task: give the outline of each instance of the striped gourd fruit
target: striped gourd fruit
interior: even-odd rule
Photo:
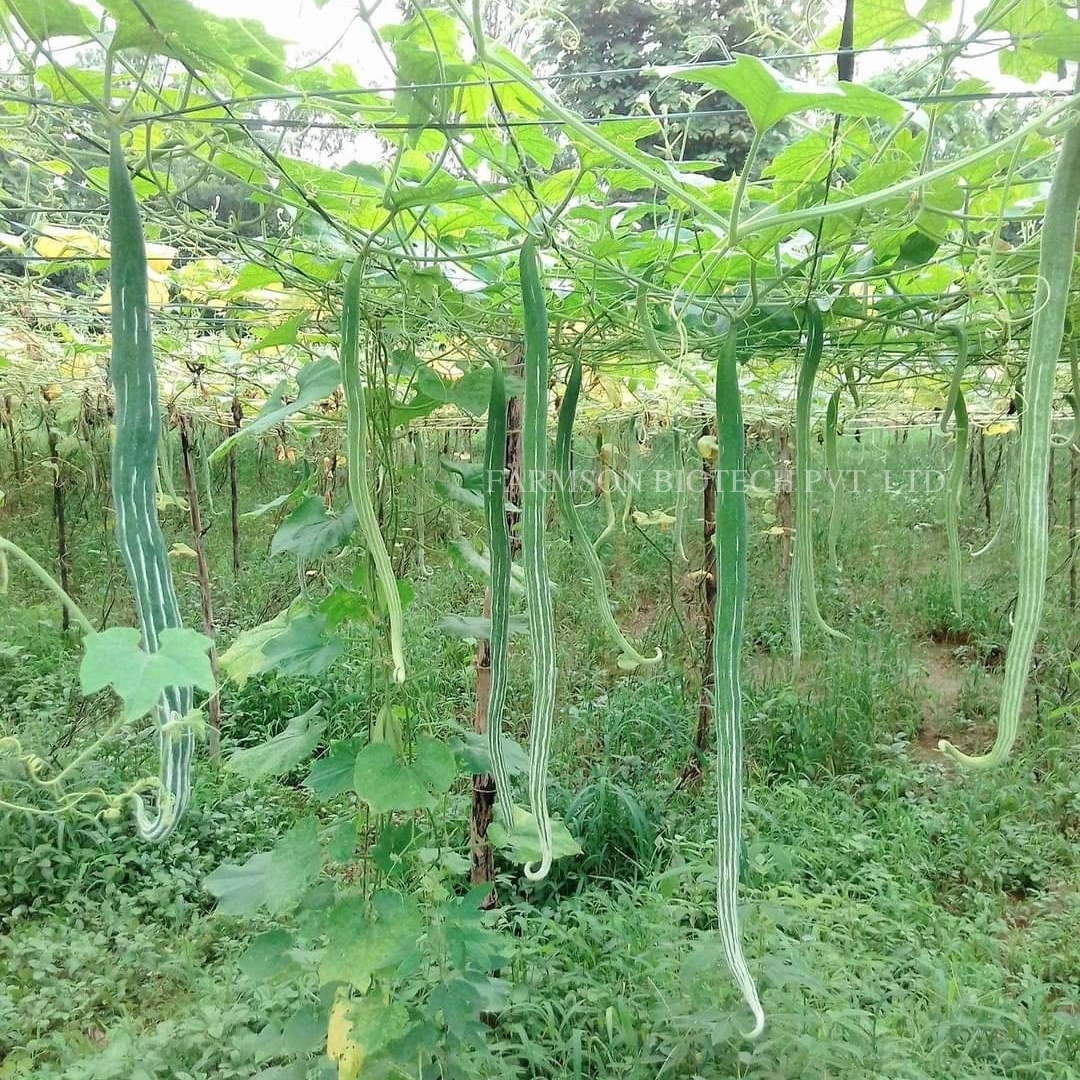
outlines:
[[[501,363],[495,361],[488,407],[485,450],[485,488],[484,505],[490,563],[491,627],[489,641],[490,684],[486,715],[486,728],[489,751],[499,807],[507,828],[511,828],[514,820],[509,781],[502,748],[502,721],[508,684],[510,596],[511,592],[511,546],[505,510],[506,410],[505,380]]]
[[[944,435],[948,430],[948,423],[951,418],[961,392],[962,381],[967,367],[968,357],[968,340],[966,332],[961,326],[951,326],[946,328],[948,332],[953,334],[957,341],[957,352],[945,403],[939,423],[939,429]]]
[[[743,953],[738,914],[739,867],[742,838],[742,755],[740,663],[747,578],[747,511],[744,484],[744,435],[736,352],[736,332],[732,326],[716,364],[715,417],[718,448],[716,464],[717,487],[714,538],[717,591],[713,640],[714,711],[717,743],[717,792],[718,860],[717,899],[719,932],[725,959],[755,1020],[750,1037],[756,1037],[764,1029],[765,1017]]]
[[[531,658],[532,692],[529,786],[530,802],[537,826],[540,860],[526,865],[523,873],[530,880],[540,880],[548,874],[552,860],[552,836],[547,794],[547,773],[553,722],[557,674],[552,597],[546,566],[545,539],[545,494],[548,476],[547,417],[549,370],[547,313],[534,239],[528,238],[521,248],[519,264],[524,321],[524,388],[522,430],[522,562],[525,572]]]
[[[955,440],[946,483],[946,526],[948,549],[948,560],[952,605],[954,612],[958,617],[962,615],[962,585],[961,554],[959,538],[959,517],[969,436],[969,419],[963,392],[958,388],[951,411],[955,419]]]
[[[824,341],[822,317],[816,304],[811,302],[806,305],[807,337],[804,355],[797,377],[796,406],[794,437],[794,518],[795,540],[792,566],[789,575],[789,598],[793,663],[796,670],[800,667],[802,650],[801,627],[801,610],[804,602],[814,623],[828,635],[846,640],[848,636],[828,625],[822,616],[818,604],[814,561],[811,496],[809,484],[809,460],[811,441],[810,416],[814,385],[822,354]]]
[[[588,541],[573,498],[571,470],[571,455],[574,425],[582,380],[582,369],[579,355],[575,355],[559,412],[555,449],[555,488],[558,505],[566,527],[570,533],[574,547],[585,563],[601,622],[607,635],[620,650],[619,666],[624,670],[656,666],[662,659],[662,651],[658,648],[653,657],[645,657],[625,638],[615,621],[610,608],[604,571],[593,544]]]
[[[340,354],[341,377],[347,416],[348,487],[362,537],[374,564],[376,578],[388,618],[393,682],[405,682],[405,666],[403,644],[403,613],[397,582],[373,506],[367,480],[368,466],[366,398],[360,367],[361,303],[362,263],[358,260],[351,269],[346,282],[343,304]]]
[[[1023,410],[1017,469],[1018,520],[1016,549],[1018,584],[1011,637],[1007,652],[996,736],[992,749],[980,756],[966,755],[943,739],[938,747],[952,759],[969,766],[988,767],[1005,760],[1017,737],[1024,694],[1043,609],[1048,556],[1048,482],[1055,375],[1060,355],[1074,259],[1077,217],[1080,206],[1080,125],[1074,123],[1065,135],[1048,194],[1040,240],[1038,280],[1028,362],[1024,377]]]
[[[110,272],[112,341],[110,372],[115,394],[115,433],[111,463],[111,479],[118,544],[132,589],[144,647],[149,653],[158,650],[161,631],[182,625],[165,542],[158,521],[156,498],[157,456],[162,427],[151,335],[146,253],[138,206],[117,133],[111,137],[109,170]],[[160,761],[160,791],[152,808],[137,794],[134,803],[138,834],[153,843],[164,839],[173,831],[188,802],[194,738],[191,728],[173,723],[192,713],[193,699],[191,687],[167,687],[157,708]]]

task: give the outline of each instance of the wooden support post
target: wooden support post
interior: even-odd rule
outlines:
[[[985,440],[985,431],[980,429],[978,435],[979,451],[979,467],[983,498],[983,506],[987,527],[991,527],[992,521],[990,491],[990,484],[988,479],[987,460]]]
[[[235,445],[228,453],[228,464],[230,495],[230,512],[232,555],[232,566],[234,578],[239,576],[240,568],[240,537],[239,520],[237,463]],[[242,410],[239,398],[234,396],[231,407],[232,424],[231,435],[240,431],[242,418]]]
[[[714,634],[714,620],[717,590],[714,543],[716,500],[716,483],[715,470],[710,462],[702,458],[703,480],[702,496],[703,502],[703,541],[702,588],[704,627],[702,664],[694,749],[681,772],[680,786],[697,787],[702,783],[705,753],[712,724],[714,675],[712,663],[712,649]],[[712,424],[706,424],[703,431],[704,436],[713,434]]]
[[[59,455],[57,433],[49,424],[45,418],[50,463],[53,474],[53,512],[57,535],[57,550],[60,585],[67,595],[71,596],[70,563],[68,552],[65,505],[65,489],[62,459]],[[66,632],[70,629],[70,614],[66,605],[61,605],[61,620],[62,630]]]
[[[192,423],[189,416],[182,415],[179,420],[180,439],[182,463],[197,570],[200,592],[203,633],[213,641],[216,635],[210,586],[209,570],[204,541],[197,485],[194,468]],[[211,761],[217,764],[220,760],[220,699],[216,690],[209,699],[207,707],[208,725],[208,747]],[[216,648],[211,644],[210,653],[210,662],[215,684],[219,683]]]
[[[778,453],[776,487],[776,500],[778,523],[783,530],[780,539],[780,572],[785,578],[790,571],[792,560],[792,549],[794,530],[792,496],[792,465],[787,427],[778,428],[778,438],[777,447]]]

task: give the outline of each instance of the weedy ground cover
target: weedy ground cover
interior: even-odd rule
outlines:
[[[840,440],[845,462],[869,478],[846,506],[840,569],[819,574],[821,610],[850,636],[844,643],[809,636],[802,672],[790,675],[772,501],[752,498],[744,719],[749,779],[741,866],[746,947],[770,1020],[757,1043],[740,1040],[740,1016],[713,931],[715,824],[708,757],[701,789],[680,780],[693,748],[702,641],[696,525],[687,531],[689,566],[674,564],[667,534],[639,529],[617,537],[610,574],[612,609],[647,647],[661,645],[671,663],[630,677],[619,671],[575,588],[569,537],[550,545],[560,671],[551,800],[583,848],[535,886],[501,862],[494,926],[507,995],[489,1016],[483,1051],[460,1039],[447,1056],[447,1073],[533,1077],[1070,1077],[1080,1059],[1080,805],[1072,625],[1063,579],[1050,579],[1051,613],[1041,644],[1025,737],[1015,758],[994,773],[960,773],[935,750],[939,736],[975,750],[991,736],[1009,608],[1007,589],[980,586],[1009,580],[1005,548],[968,570],[963,621],[952,614],[938,493],[885,487],[882,474],[938,468],[941,444],[887,433]],[[312,812],[303,769],[255,783],[201,767],[184,827],[159,847],[137,843],[126,826],[5,817],[0,838],[1,1077],[298,1077],[328,1069],[317,984],[251,960],[253,939],[294,927],[303,916],[234,918],[217,914],[202,882],[216,869],[266,849]],[[26,595],[3,611],[0,705],[44,756],[61,755],[101,722],[94,703],[74,694],[75,658],[51,608]],[[427,557],[437,572],[419,583],[405,628],[416,674],[407,691],[418,728],[443,738],[459,735],[472,714],[473,646],[436,629],[442,611],[479,611],[481,584],[434,550]],[[255,745],[318,700],[328,701],[326,741],[364,730],[372,715],[365,639],[359,634],[322,680],[258,676],[224,698],[226,748]],[[458,856],[400,860],[398,884],[418,894],[430,926],[449,926],[450,951],[482,947],[444,907],[465,892],[467,784],[456,783],[424,842]],[[218,574],[214,585],[225,637],[288,599],[296,565],[266,554],[272,519],[245,534],[247,564],[240,582]],[[76,521],[73,574],[88,609],[124,602],[94,555],[101,514],[90,504]],[[47,558],[47,510],[30,490],[8,501],[8,531]],[[249,457],[241,474],[251,503],[288,478]],[[419,953],[405,995],[426,1002],[441,962]],[[340,883],[386,855],[359,844],[328,872]],[[134,746],[121,744],[93,767],[101,784],[118,783]],[[528,707],[510,680],[508,730],[523,738]],[[667,467],[671,442],[658,435],[644,460],[647,470]],[[974,546],[986,527],[968,516],[960,536]],[[210,529],[211,558],[225,562],[225,536]],[[181,603],[198,604],[192,581],[179,574]],[[643,483],[642,510],[667,505]],[[350,821],[352,810],[332,804],[326,820]],[[589,527],[602,528],[600,507],[584,508]],[[511,648],[511,665],[524,671],[524,649]],[[332,560],[309,569],[333,578]]]

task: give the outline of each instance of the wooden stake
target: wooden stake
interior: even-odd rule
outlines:
[[[494,777],[487,773],[473,775],[470,823],[471,857],[471,882],[474,886],[493,882],[495,878],[493,849],[487,839],[487,834],[492,818],[496,794]],[[476,676],[476,694],[473,723],[474,732],[482,736],[487,735],[486,718],[490,694],[491,660],[490,645],[487,637],[479,640],[475,664]],[[483,618],[491,620],[491,592],[486,589],[482,610]],[[494,906],[496,900],[493,889],[487,898],[488,906]]]
[[[780,540],[780,572],[785,578],[790,571],[792,558],[793,522],[792,489],[792,472],[787,427],[779,427],[778,432],[778,468],[776,500],[778,523],[783,530]]]
[[[239,577],[240,567],[240,542],[237,465],[235,445],[229,452],[228,463],[230,494],[230,511],[232,554],[232,566],[234,578]],[[242,410],[239,398],[234,396],[231,407],[232,423],[232,434],[239,432],[242,419]]]
[[[65,503],[65,491],[62,460],[58,452],[57,432],[49,426],[46,418],[49,458],[53,473],[53,511],[57,534],[57,547],[60,584],[66,594],[71,595],[70,569],[67,542]],[[61,620],[62,630],[66,632],[70,629],[70,616],[67,606],[61,605]]]
[[[988,480],[987,461],[984,430],[980,429],[978,436],[979,467],[983,498],[984,515],[988,529],[992,523],[990,489],[990,485]]]
[[[179,420],[181,452],[184,477],[200,592],[203,633],[213,641],[216,635],[211,594],[209,569],[206,555],[192,449],[194,441],[190,416],[182,415]],[[209,698],[207,709],[209,730],[208,735],[208,748],[211,761],[216,765],[220,762],[220,697],[216,692]],[[212,643],[209,656],[214,680],[218,685],[218,670],[216,650]]]
[[[703,564],[704,638],[699,700],[694,752],[684,766],[681,774],[680,785],[696,787],[700,785],[703,775],[702,764],[712,724],[713,708],[712,695],[714,680],[712,661],[712,648],[714,633],[714,619],[717,590],[714,545],[716,498],[716,478],[712,464],[703,458],[702,465],[704,478],[703,491],[703,539],[704,543]],[[706,424],[702,433],[707,436],[713,434],[712,425]]]

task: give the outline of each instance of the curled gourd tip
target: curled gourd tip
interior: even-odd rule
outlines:
[[[540,881],[545,879],[549,874],[552,863],[552,858],[550,853],[545,853],[540,860],[528,863],[524,866],[524,874],[527,880],[532,881]]]

